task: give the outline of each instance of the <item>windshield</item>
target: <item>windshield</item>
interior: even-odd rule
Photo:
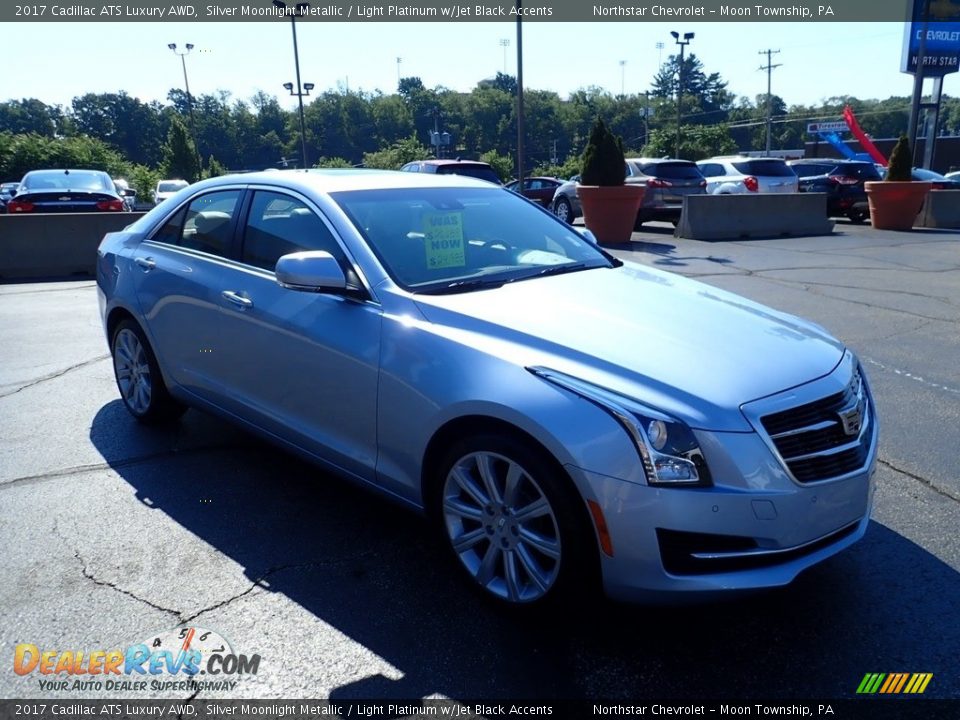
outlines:
[[[437,174],[454,174],[471,177],[500,185],[500,181],[495,172],[488,165],[474,165],[458,163],[459,164],[441,165],[437,167]]]
[[[785,177],[794,177],[796,174],[784,161],[775,159],[760,159],[731,163],[737,170],[745,174],[751,175]]]
[[[643,174],[660,178],[675,179],[697,179],[701,178],[701,172],[694,163],[679,161],[648,164],[642,167]]]
[[[22,181],[23,191],[61,190],[114,191],[113,183],[107,175],[96,172],[82,171],[72,171],[68,173],[61,171],[37,172],[27,174]]]
[[[555,273],[614,266],[606,255],[569,226],[513,193],[495,188],[405,188],[341,192],[330,194],[362,233],[392,278],[405,288],[417,292],[470,290]]]

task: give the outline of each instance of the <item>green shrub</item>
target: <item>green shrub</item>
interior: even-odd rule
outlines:
[[[586,147],[583,154],[583,159],[580,184],[592,186],[619,186],[624,184],[625,176],[625,159],[623,149],[622,140],[611,132],[598,116],[593,127]]]
[[[894,147],[889,159],[887,175],[885,179],[891,181],[912,181],[912,153],[909,141],[906,135],[902,134]]]

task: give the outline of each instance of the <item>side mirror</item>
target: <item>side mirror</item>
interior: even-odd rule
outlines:
[[[121,190],[121,195],[124,197],[130,197],[135,198],[137,194],[136,190],[131,188],[126,188]]]
[[[277,261],[275,273],[278,284],[287,289],[312,292],[344,291],[347,285],[344,273],[338,262],[327,251],[302,251],[284,255]]]
[[[596,236],[589,229],[585,228],[576,228],[583,238],[595,245],[598,243]]]

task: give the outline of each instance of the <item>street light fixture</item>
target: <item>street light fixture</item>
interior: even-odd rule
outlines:
[[[507,49],[510,44],[510,40],[507,38],[502,38],[497,42],[503,49],[503,74],[506,75],[507,73]]]
[[[679,72],[677,99],[676,149],[675,154],[676,159],[680,157],[681,130],[684,69],[684,52],[685,48],[695,36],[694,32],[684,33],[682,41],[678,32],[671,31],[671,35],[674,39],[676,44],[680,46]]]
[[[295,62],[297,91],[294,92],[292,83],[285,83],[284,88],[289,90],[290,94],[298,97],[299,107],[299,118],[301,141],[301,162],[304,170],[308,169],[305,138],[305,125],[303,99],[314,86],[313,84],[301,85],[296,27],[295,21],[297,16],[302,16],[311,5],[307,2],[301,2],[289,9],[286,3],[279,0],[273,0],[273,5],[290,16],[291,22]]]

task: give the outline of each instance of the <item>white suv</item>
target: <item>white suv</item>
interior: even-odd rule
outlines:
[[[707,181],[707,194],[780,193],[798,193],[798,177],[783,159],[775,158],[754,158],[742,156],[712,158],[697,162],[698,168]]]

